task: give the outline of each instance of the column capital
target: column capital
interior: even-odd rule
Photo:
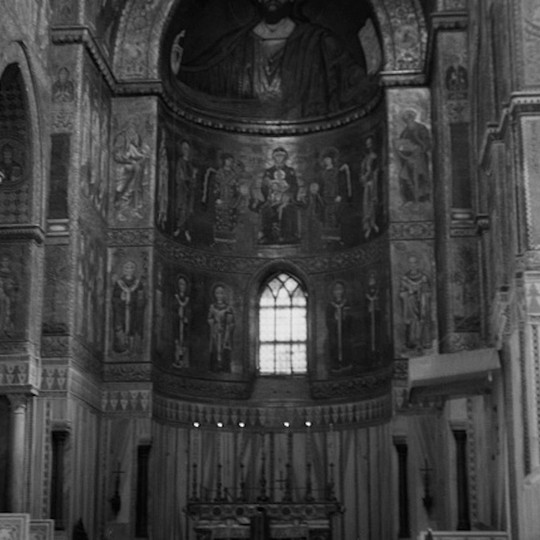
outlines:
[[[11,393],[6,395],[9,403],[11,412],[17,413],[18,412],[24,412],[26,409],[29,400],[31,396],[27,394],[21,393]]]

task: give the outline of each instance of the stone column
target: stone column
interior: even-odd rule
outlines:
[[[11,512],[16,513],[24,513],[24,485],[25,471],[24,472],[25,452],[26,409],[28,401],[28,397],[23,394],[12,394],[8,396],[10,404],[10,425],[11,429],[10,450],[9,485],[9,507]]]

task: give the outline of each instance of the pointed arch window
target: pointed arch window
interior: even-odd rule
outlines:
[[[259,300],[259,372],[263,375],[305,374],[307,370],[307,294],[301,282],[292,275],[285,273],[281,273],[269,279],[263,287]]]

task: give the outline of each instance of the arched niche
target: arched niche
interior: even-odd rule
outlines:
[[[120,80],[130,81],[158,79],[162,37],[171,17],[182,0],[128,0],[122,14],[115,46],[114,71]],[[418,73],[424,70],[427,43],[427,31],[425,17],[419,0],[381,0],[370,2],[382,41],[383,63],[382,71],[386,73]]]
[[[27,208],[27,212],[19,212],[17,216],[4,220],[0,216],[0,222],[19,223],[41,223],[43,217],[42,212],[45,193],[45,169],[47,144],[42,141],[47,139],[33,137],[37,133],[44,133],[43,116],[39,108],[36,97],[37,93],[37,85],[32,74],[31,61],[23,44],[18,42],[13,42],[0,53],[0,80],[6,81],[6,77],[13,80],[19,89],[20,117],[20,128],[13,131],[14,127],[0,125],[0,139],[6,138],[6,143],[19,148],[15,150],[15,160],[21,159],[19,155],[24,155],[24,163],[20,163],[21,169],[21,177],[9,187],[3,188],[13,193],[18,193],[17,199],[21,209]],[[0,146],[4,146],[1,141]]]

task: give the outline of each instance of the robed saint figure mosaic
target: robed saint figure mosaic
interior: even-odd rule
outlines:
[[[365,53],[357,35],[370,13],[361,1],[353,17],[333,14],[337,7],[317,0],[207,0],[196,4],[179,18],[179,27],[172,26],[173,35],[169,36],[169,69],[173,88],[183,93],[184,98],[202,99],[205,107],[213,107],[220,112],[238,112],[246,116],[299,120],[310,117],[319,117],[344,111],[367,102],[378,87],[377,78],[367,73]]]

